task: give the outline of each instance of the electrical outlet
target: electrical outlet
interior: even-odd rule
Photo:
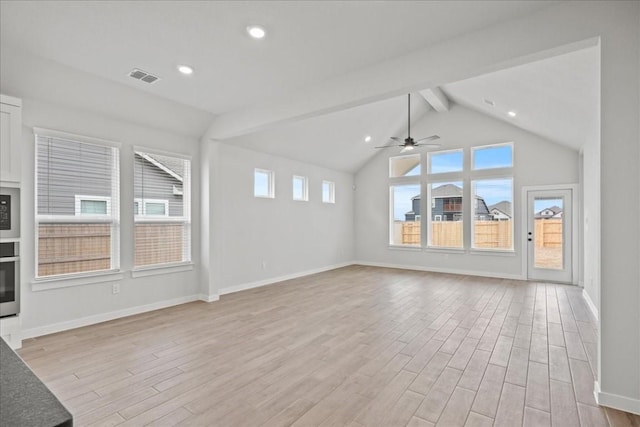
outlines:
[[[120,284],[118,283],[114,283],[112,286],[112,294],[118,294],[120,291]]]

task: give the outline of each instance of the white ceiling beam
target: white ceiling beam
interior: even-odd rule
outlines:
[[[436,87],[419,91],[420,95],[438,112],[447,112],[449,109],[449,100],[439,87]]]
[[[600,42],[597,31],[587,26],[562,26],[559,20],[560,15],[569,17],[577,11],[598,14],[598,3],[569,2],[520,19],[498,24],[466,35],[454,38],[364,69],[358,70],[291,93],[267,103],[224,114],[216,118],[203,136],[204,140],[221,140],[265,129],[275,125],[294,121],[386,99],[499,70],[596,45]],[[541,33],[541,26],[552,29]]]

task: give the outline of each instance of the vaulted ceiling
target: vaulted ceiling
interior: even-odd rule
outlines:
[[[259,104],[266,111],[284,108],[276,102],[293,93],[303,93],[309,88],[309,97],[322,97],[322,84],[334,79],[492,25],[525,16],[559,3],[531,1],[327,2],[248,1],[208,2],[149,1],[1,2],[0,54],[2,91],[34,97],[47,92],[52,98],[71,101],[77,106],[128,119],[200,137],[209,124],[234,119]],[[577,149],[585,138],[579,124],[596,116],[598,58],[595,51],[569,54],[441,86],[451,100]],[[372,145],[384,144],[389,136],[403,134],[407,113],[404,97],[395,97],[300,117],[288,123],[274,123],[257,129],[236,124],[237,132],[225,141],[341,170],[356,171],[373,153]],[[152,85],[130,78],[127,72],[136,67],[157,75],[162,79]],[[250,39],[244,29],[251,24],[264,25],[268,36],[262,40]],[[437,113],[421,98],[414,103],[413,118]],[[177,64],[188,64],[196,70],[192,76],[182,76],[176,69]],[[516,118],[506,117],[505,110],[517,110]],[[493,100],[495,106],[490,109],[483,99]],[[371,143],[363,142],[366,135],[372,135]]]

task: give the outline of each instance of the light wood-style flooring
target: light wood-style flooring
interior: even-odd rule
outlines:
[[[352,266],[222,297],[217,303],[196,302],[25,341],[20,354],[73,414],[76,426],[172,426],[423,426],[640,426],[640,417],[596,406],[592,392],[596,367],[597,328],[578,287],[357,266]]]

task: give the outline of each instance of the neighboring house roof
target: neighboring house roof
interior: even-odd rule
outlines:
[[[502,201],[492,205],[489,207],[489,211],[492,211],[497,210],[507,216],[511,218],[512,216],[512,206],[511,202],[507,201]]]
[[[432,189],[431,196],[434,198],[462,197],[463,193],[462,188],[459,187],[453,184],[445,184],[438,187]]]
[[[554,206],[546,208],[543,209],[536,213],[535,216],[537,218],[547,218],[561,214],[563,211],[563,209],[559,207],[554,205]],[[548,214],[544,215],[542,213],[546,211],[550,211],[554,213],[551,215]]]
[[[184,171],[184,161],[180,159],[167,158],[163,157],[161,160],[158,156],[146,153],[140,153],[136,152],[136,154],[142,158],[179,181],[183,183]]]

